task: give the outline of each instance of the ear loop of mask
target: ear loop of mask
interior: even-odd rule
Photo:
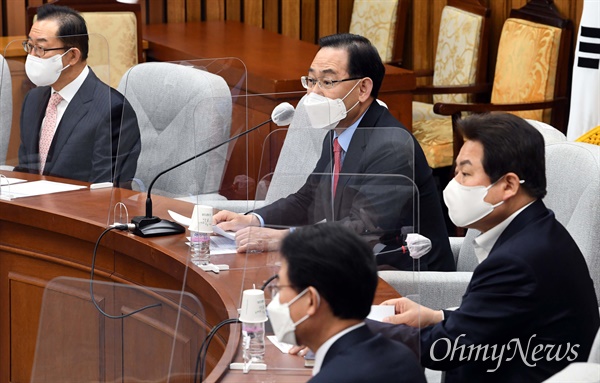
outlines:
[[[352,88],[342,99],[343,102],[348,96],[360,83],[363,79],[360,79]],[[353,109],[359,104],[359,101],[357,101],[352,107],[346,110],[346,113],[350,112]]]
[[[61,55],[60,56],[61,59],[63,59],[61,58],[73,49],[72,47],[70,48],[65,52]],[[66,66],[62,68],[59,72],[60,73],[71,66],[71,64],[67,64]]]
[[[288,303],[288,308],[298,299],[308,291],[309,291],[309,287],[307,287],[304,291],[293,299]],[[294,324],[295,328],[296,327],[303,322],[309,318],[310,316],[311,315],[307,314],[306,315],[296,322]],[[320,306],[320,295],[316,289],[315,289],[317,296],[317,308],[321,307]]]

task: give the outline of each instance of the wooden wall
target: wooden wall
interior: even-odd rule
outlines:
[[[354,0],[139,0],[142,6],[144,23],[171,23],[208,20],[236,20],[307,41],[316,42],[318,37],[338,32],[348,32]],[[411,69],[432,69],[434,61],[437,33],[441,12],[447,0],[411,0],[407,25],[404,66]],[[0,11],[0,29],[3,35],[25,35],[25,11],[28,6],[41,4],[48,0],[2,0]],[[491,9],[492,21],[490,44],[490,66],[488,73],[492,76],[500,30],[511,9],[523,6],[527,0],[479,0]],[[575,37],[581,15],[584,0],[553,0],[563,16],[572,20],[575,27]]]

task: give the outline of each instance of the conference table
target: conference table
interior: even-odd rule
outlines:
[[[64,182],[85,187],[79,190],[0,201],[0,382],[30,382],[34,360],[43,360],[36,353],[36,344],[47,337],[59,343],[56,347],[69,347],[72,335],[93,332],[108,337],[110,322],[95,313],[85,318],[83,303],[90,305],[90,292],[85,289],[67,289],[62,292],[60,303],[54,305],[60,309],[50,329],[38,334],[43,303],[49,299],[44,290],[55,277],[71,277],[89,281],[94,246],[100,235],[116,219],[114,205],[120,201],[127,207],[129,217],[145,214],[146,194],[118,188],[91,189],[87,183],[28,174],[2,171],[3,176],[33,181],[40,180]],[[213,256],[213,263],[226,264],[231,268],[217,273],[205,272],[190,262],[190,251],[184,234],[160,237],[142,238],[125,231],[112,231],[105,235],[99,245],[95,262],[94,281],[147,289],[161,302],[162,291],[184,291],[198,300],[203,308],[202,319],[194,318],[192,331],[165,337],[180,343],[182,351],[175,362],[182,375],[172,381],[192,382],[193,362],[204,336],[214,326],[226,318],[237,318],[242,290],[254,285],[259,286],[277,271],[279,253],[227,254]],[[282,353],[267,341],[266,363],[268,371],[251,371],[247,374],[229,368],[229,362],[240,361],[240,324],[220,329],[208,350],[206,382],[249,382],[273,379],[278,382],[304,382],[309,379],[311,370],[304,367],[303,358]],[[129,368],[140,377],[170,351],[160,352],[160,343],[150,339],[164,339],[166,333],[172,334],[171,325],[151,320],[149,314],[137,313],[128,330],[138,342],[136,352],[123,352]],[[117,381],[125,362],[114,361],[115,368],[106,367],[116,347],[109,339],[91,353],[90,361],[68,365],[72,381]],[[154,214],[168,219],[168,209],[190,217],[193,204],[166,197],[152,196]],[[390,286],[380,279],[375,304],[400,295]],[[118,309],[125,313],[127,303]],[[62,359],[53,354],[51,361]],[[90,371],[96,374],[93,379],[89,377]],[[150,352],[155,347],[159,352]]]

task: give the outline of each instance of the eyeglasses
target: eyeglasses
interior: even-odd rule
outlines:
[[[44,48],[39,46],[35,46],[29,43],[30,42],[26,40],[22,42],[22,44],[23,48],[26,53],[31,54],[33,54],[30,52],[34,52],[34,54],[40,57],[44,56],[46,52],[50,51],[59,50],[64,50],[68,48],[69,47],[63,46],[65,47],[49,48]]]
[[[317,79],[310,77],[306,76],[302,76],[301,79],[302,86],[306,89],[312,89],[316,83],[322,89],[330,89],[334,88],[336,84],[343,82],[361,79],[363,77],[356,77],[345,79],[339,80],[321,79]]]
[[[286,288],[293,288],[296,286],[290,285],[268,285],[265,290],[269,293],[271,298],[272,298],[279,293],[281,289]]]

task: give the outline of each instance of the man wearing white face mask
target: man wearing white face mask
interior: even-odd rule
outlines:
[[[69,8],[48,4],[38,8],[37,18],[23,46],[28,55],[25,66],[27,76],[37,86],[28,93],[23,102],[20,124],[21,128],[21,142],[19,150],[19,164],[15,170],[93,182],[111,182],[125,187],[134,176],[141,147],[140,135],[135,112],[121,94],[100,81],[87,65],[88,39],[85,21],[80,14]]]
[[[281,267],[273,291],[277,293],[266,309],[277,339],[292,344],[305,344],[316,352],[312,382],[343,382],[348,383],[405,381],[414,383],[425,382],[424,375],[415,355],[403,344],[372,333],[363,322],[369,313],[378,281],[376,266],[371,250],[366,243],[348,229],[337,223],[327,223],[299,229],[284,239],[281,250],[282,256]]]
[[[269,205],[245,215],[222,211],[214,216],[215,221],[222,229],[237,231],[236,239],[239,253],[251,250],[275,250],[288,231],[265,227],[294,227],[313,224],[324,221],[339,221],[359,234],[369,236],[379,231],[385,233],[375,240],[386,247],[376,255],[378,264],[411,271],[414,265],[411,257],[396,250],[402,245],[402,230],[408,226],[431,240],[432,248],[420,261],[420,270],[450,271],[455,269],[441,207],[431,170],[420,147],[412,135],[388,111],[376,101],[385,73],[385,68],[375,47],[365,37],[349,34],[339,34],[321,38],[319,42],[321,48],[315,56],[306,76],[301,77],[302,85],[308,90],[303,103],[312,128],[330,130],[324,139],[321,155],[312,174],[298,191]],[[413,187],[406,180],[413,180],[418,190],[418,207]]]
[[[456,225],[481,231],[474,244],[480,265],[475,269],[460,306],[456,311],[434,311],[403,298],[383,302],[395,306],[396,315],[386,320],[399,326],[384,326],[370,322],[371,327],[391,337],[406,336],[407,326],[420,327],[421,363],[428,368],[447,371],[446,382],[540,382],[574,361],[586,361],[600,322],[595,291],[585,259],[571,236],[542,202],[546,189],[544,142],[542,135],[524,120],[511,114],[492,114],[468,117],[459,123],[466,140],[456,160],[456,176],[444,191],[444,199],[448,207],[450,217]],[[482,350],[493,346],[496,351],[484,358]]]

